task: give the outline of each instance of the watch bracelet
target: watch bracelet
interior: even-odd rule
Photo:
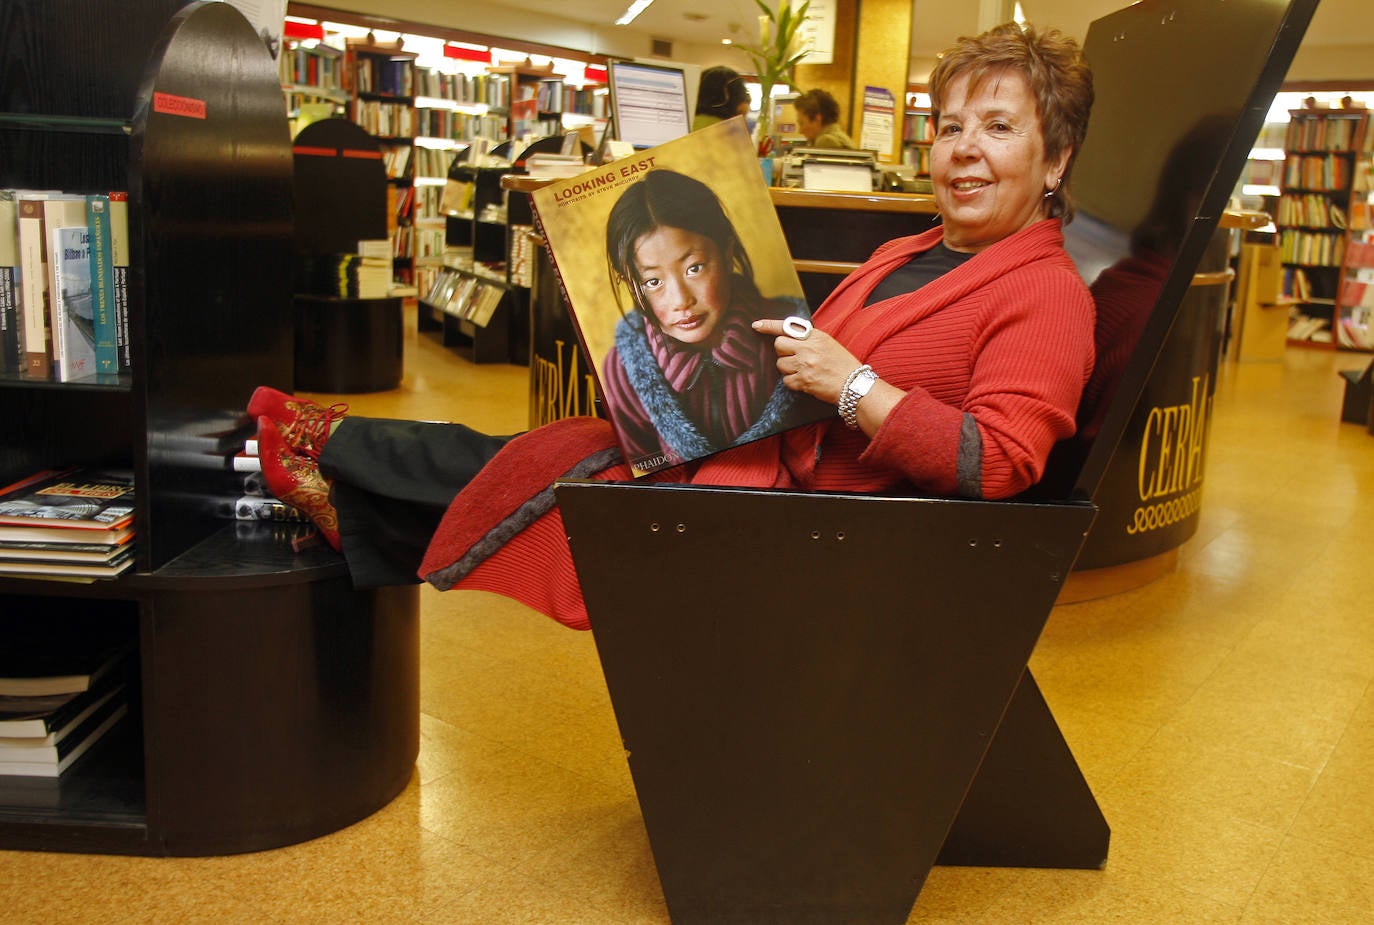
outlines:
[[[862,396],[853,391],[852,386],[858,377],[867,373],[877,379],[870,365],[864,364],[856,368],[846,377],[837,406],[837,412],[848,428],[857,430],[859,426],[857,416],[858,403]]]

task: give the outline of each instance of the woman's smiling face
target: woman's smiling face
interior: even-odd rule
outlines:
[[[955,78],[946,90],[932,149],[932,175],[934,194],[942,216],[945,244],[955,251],[977,252],[1041,219],[1045,214],[1045,192],[1056,188],[1068,162],[1068,150],[1053,161],[1047,160],[1036,101],[1022,75],[1011,68],[988,74],[971,92],[967,74]]]
[[[732,254],[723,254],[713,239],[675,227],[662,226],[641,236],[635,243],[634,260],[640,289],[661,330],[670,337],[688,344],[699,344],[707,341],[716,330],[730,303]]]

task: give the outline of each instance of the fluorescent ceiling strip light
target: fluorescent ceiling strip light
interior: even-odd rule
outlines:
[[[653,0],[634,0],[623,14],[615,22],[616,25],[626,25],[630,24],[646,9],[652,4]]]

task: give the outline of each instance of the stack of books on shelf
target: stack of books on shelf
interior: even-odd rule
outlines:
[[[53,190],[4,189],[0,191],[0,373],[21,374],[34,378],[73,381],[102,374],[115,375],[129,367],[127,300],[129,259],[127,193],[83,195]]]
[[[301,257],[298,266],[296,293],[332,297],[358,299],[387,298],[392,282],[392,260],[388,257],[365,256],[353,253]]]
[[[227,518],[242,521],[268,521],[281,523],[302,524],[311,524],[309,517],[297,509],[281,501],[272,494],[262,474],[258,440],[254,437],[246,440],[234,458],[235,471],[244,473],[237,494],[224,503],[217,506],[217,515]]]
[[[1290,309],[1290,320],[1286,338],[1291,341],[1307,341],[1315,343],[1331,343],[1332,337],[1329,320],[1312,316],[1295,309]]]
[[[134,483],[132,473],[122,470],[68,469],[40,471],[0,490],[0,575],[80,581],[117,577],[133,564]]]
[[[58,778],[67,771],[128,714],[128,685],[129,673],[134,660],[134,644],[98,638],[62,638],[63,629],[29,614],[28,623],[46,627],[30,632],[17,620],[5,621],[5,643],[0,658],[0,777]]]

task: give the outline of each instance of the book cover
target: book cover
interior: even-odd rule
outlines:
[[[109,213],[111,200],[108,195],[92,194],[87,197],[87,220],[90,233],[90,274],[94,320],[94,353],[97,372],[104,374],[117,374],[119,370],[118,341]]]
[[[22,314],[18,228],[18,203],[13,190],[0,190],[0,373],[15,373],[23,369]]]
[[[634,475],[640,476],[834,415],[834,409],[787,389],[776,366],[774,339],[754,333],[749,323],[760,318],[810,317],[802,289],[744,120],[732,119],[534,191],[533,209],[609,415]]]
[[[129,330],[128,293],[130,265],[130,233],[128,217],[128,192],[114,191],[109,194],[110,247],[119,365],[121,370],[128,369],[131,363]]]
[[[91,275],[90,236],[88,226],[83,225],[51,228],[49,246],[51,274],[50,301],[52,309],[52,322],[58,346],[54,351],[59,381],[74,381],[96,374],[94,301]]]
[[[60,192],[43,200],[43,243],[47,276],[48,303],[51,359],[59,380],[66,381],[77,377],[63,374],[62,363],[65,347],[67,330],[65,320],[66,305],[63,300],[59,275],[66,267],[63,253],[56,245],[58,229],[68,228],[87,229],[84,197]]]
[[[309,517],[298,509],[282,502],[274,497],[268,496],[246,494],[232,501],[232,519],[252,521],[269,521],[293,523],[310,523]]]
[[[134,483],[132,473],[122,470],[74,469],[19,487],[0,496],[0,525],[39,527],[83,528],[112,531],[130,525],[134,515]]]

